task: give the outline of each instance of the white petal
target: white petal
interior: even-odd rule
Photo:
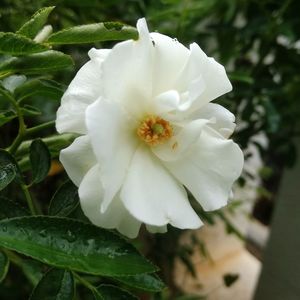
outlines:
[[[129,118],[116,102],[112,102],[104,100],[99,100],[89,106],[86,112],[86,123],[94,152],[101,167],[101,179],[104,190],[104,198],[102,206],[102,212],[106,209],[110,202],[119,190],[123,182],[128,166],[137,146],[137,140],[135,136],[135,131],[131,127],[133,122]]]
[[[103,227],[109,229],[116,229],[123,234],[131,238],[137,237],[141,223],[131,216],[125,208],[123,204],[118,197],[114,198],[111,204],[108,208],[105,213],[101,213],[100,208],[102,202],[103,196],[103,190],[100,179],[100,174],[99,167],[100,166],[96,165],[88,172],[82,181],[79,188],[79,194],[81,206],[84,213],[92,223],[98,226]]]
[[[60,152],[60,159],[68,175],[75,185],[79,186],[82,179],[92,166],[94,166],[97,162],[91,146],[89,136],[82,136],[75,139],[73,143],[68,147],[64,149]]]
[[[173,162],[164,162],[164,164],[173,175],[183,184],[187,187],[204,209],[208,211],[218,209],[227,204],[233,182],[238,178],[242,170],[243,164],[243,154],[239,147],[231,140],[226,140],[221,137],[211,135],[207,130],[203,130],[198,141],[189,153],[178,160]]]
[[[152,147],[152,151],[163,161],[174,161],[180,158],[194,143],[198,141],[200,135],[203,128],[209,121],[204,119],[200,119],[198,120],[194,120],[189,123],[184,125],[182,129],[175,135],[173,137],[163,144]]]
[[[192,118],[198,119],[199,118],[210,120],[209,126],[220,133],[225,138],[226,138],[230,137],[234,130],[236,125],[234,122],[235,122],[235,116],[229,111],[220,105],[213,103],[209,103],[197,111],[192,115]]]
[[[101,64],[106,58],[109,53],[110,53],[111,49],[101,49],[91,48],[88,53],[89,56],[91,60],[99,60],[97,61]]]
[[[196,43],[190,44],[190,55],[185,67],[182,72],[178,77],[177,81],[177,85],[181,90],[188,89],[189,83],[196,79],[201,80],[199,83],[198,95],[194,85],[193,90],[193,97],[198,99],[193,103],[193,110],[194,110],[202,106],[220,96],[232,90],[232,86],[227,76],[224,68],[221,64],[217,63],[214,59],[206,56],[206,55]]]
[[[147,27],[147,25],[144,19],[140,19],[137,24],[137,28],[139,33],[139,39],[136,41],[131,40],[122,42],[115,45],[106,59],[103,64],[103,72],[102,81],[104,88],[104,98],[120,103],[129,110],[130,113],[139,117],[148,111],[149,100],[151,99],[152,77],[151,79],[152,69],[152,55],[153,47]]]
[[[101,51],[103,57],[102,60],[98,59],[93,59],[87,62],[78,72],[66,91],[62,98],[60,107],[57,112],[56,128],[59,133],[70,132],[82,134],[86,134],[86,129],[84,120],[85,112],[87,106],[97,100],[101,94],[102,89],[101,78],[101,64],[105,56],[107,56],[108,51]]]
[[[166,233],[168,231],[167,226],[168,225],[162,226],[158,226],[146,225],[147,230],[151,233]]]
[[[154,98],[155,113],[159,115],[179,109],[178,108],[180,100],[180,96],[178,92],[174,90],[169,90],[160,94]]]
[[[198,228],[202,223],[192,208],[188,200],[184,189],[163,167],[155,156],[145,146],[141,145],[136,152],[133,158],[120,194],[121,199],[128,210],[135,218],[150,225],[159,226],[163,226],[169,223],[174,226],[180,228]]]
[[[189,50],[175,39],[173,39],[165,35],[158,33],[151,33],[151,37],[154,43],[154,50],[153,73],[153,95],[156,96],[166,91],[176,88],[176,80],[183,67],[184,67],[189,57]]]

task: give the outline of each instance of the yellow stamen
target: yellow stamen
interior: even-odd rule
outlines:
[[[155,146],[163,143],[167,140],[172,137],[173,133],[173,131],[172,127],[169,122],[157,116],[151,115],[145,118],[141,123],[137,130],[137,134],[142,141],[143,141],[150,146]]]

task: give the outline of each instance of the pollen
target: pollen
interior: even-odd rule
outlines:
[[[155,146],[163,143],[172,137],[173,133],[173,131],[172,127],[169,122],[157,116],[152,115],[148,115],[145,119],[144,118],[137,129],[137,134],[142,141],[143,141],[150,146]]]

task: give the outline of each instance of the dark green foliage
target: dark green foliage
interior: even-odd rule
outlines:
[[[49,215],[56,216],[67,216],[74,211],[79,204],[78,189],[71,181],[67,181],[57,190],[52,199],[49,206]]]
[[[32,296],[31,294],[30,300],[72,300],[74,296],[74,289],[75,289],[73,276],[71,272],[61,269],[50,269],[43,277],[39,282],[33,291]]]
[[[29,214],[29,212],[22,206],[17,202],[15,202],[5,197],[0,196],[0,220],[15,217],[28,216]]]
[[[111,285],[103,284],[104,285],[100,285],[97,289],[97,292],[94,292],[94,294],[95,300],[137,300],[139,299],[127,291],[115,286]]]
[[[32,182],[34,183],[38,183],[45,179],[49,171],[51,164],[51,158],[50,153],[45,143],[40,139],[36,139],[31,143],[30,150],[30,158],[32,173]]]
[[[4,280],[8,271],[9,265],[9,260],[5,253],[4,254],[1,250],[0,253],[0,283]]]

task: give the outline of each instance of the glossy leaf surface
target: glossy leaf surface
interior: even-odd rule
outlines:
[[[144,273],[153,272],[157,269],[142,256],[141,256],[133,246],[117,235],[107,230],[102,229],[95,226],[71,219],[57,217],[41,216],[33,216],[2,220],[0,223],[0,245],[54,266],[71,269],[90,274],[112,276],[119,276],[134,275]]]

